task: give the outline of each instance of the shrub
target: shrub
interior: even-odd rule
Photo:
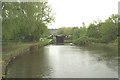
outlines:
[[[83,36],[73,41],[74,44],[77,45],[82,45],[82,46],[91,44],[92,41],[90,40],[91,39],[86,36]]]

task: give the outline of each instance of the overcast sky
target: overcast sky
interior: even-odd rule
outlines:
[[[87,26],[90,22],[93,22],[93,20],[98,20],[96,19],[104,20],[110,16],[112,14],[117,14],[118,12],[118,3],[120,0],[48,0],[51,5],[52,8],[54,13],[55,13],[55,22],[47,28],[55,28],[66,27],[77,26],[81,26],[84,21]]]

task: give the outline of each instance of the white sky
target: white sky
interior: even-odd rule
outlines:
[[[108,18],[111,14],[117,14],[118,12],[118,3],[120,0],[48,0],[51,5],[52,8],[54,13],[55,13],[55,22],[47,28],[55,28],[66,27],[77,26],[81,26],[84,21],[86,25],[87,25],[95,20],[100,19],[100,20],[104,20]]]

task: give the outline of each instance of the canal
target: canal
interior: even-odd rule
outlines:
[[[96,48],[89,48],[81,47],[66,45],[49,45],[42,48],[35,49],[30,52],[28,53],[30,54],[25,54],[25,55],[18,58],[12,62],[9,66],[6,77],[9,78],[118,78],[118,62],[116,58],[117,58],[117,51],[115,51],[106,47]]]

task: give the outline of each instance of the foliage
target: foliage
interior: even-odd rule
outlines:
[[[2,29],[3,33],[2,35],[3,41],[7,41],[6,42],[11,40],[16,41],[37,41],[41,38],[48,36],[49,32],[47,28],[47,25],[53,21],[54,21],[54,17],[52,14],[52,10],[50,6],[49,7],[48,2],[32,2],[34,3],[28,2],[3,2],[2,5],[2,27],[3,25]],[[109,43],[117,39],[117,38],[120,34],[120,20],[119,22],[120,16],[116,14],[114,14],[104,21],[104,22],[100,20],[93,21],[88,27],[83,23],[83,26],[79,27],[67,27],[59,28],[57,34],[69,36],[68,37],[67,39],[70,41],[72,40],[75,44],[77,43],[81,45],[91,43],[101,43],[99,42]]]
[[[71,35],[72,34],[71,29],[73,28],[67,27],[61,27],[63,28],[59,28],[57,33],[60,35]]]
[[[102,24],[100,28],[100,32],[102,37],[101,37],[103,42],[108,43],[116,39],[117,37],[118,32],[117,34],[118,30],[118,29],[116,25],[110,22],[106,22]]]
[[[44,46],[48,44],[52,43],[52,39],[42,38],[39,40],[39,46]]]
[[[91,42],[87,36],[83,36],[73,41],[74,44],[79,45],[87,45],[91,44]]]
[[[48,4],[47,2],[3,2],[2,5],[2,18],[3,16],[2,24],[2,28],[3,34],[2,34],[4,42],[5,41],[13,40],[18,41],[34,41],[39,40],[40,37],[44,36],[45,33],[46,35],[47,29],[47,25],[53,21],[54,21],[54,18],[52,14],[52,10]]]
[[[95,38],[99,38],[100,36],[99,30],[99,26],[94,24],[90,24],[88,27],[86,36],[87,35],[89,37]]]
[[[59,28],[58,30],[58,34],[62,35],[66,35],[72,38],[72,39],[76,39],[80,37],[81,36],[85,36],[86,35],[86,31],[87,31],[86,27],[79,27],[81,28],[75,27],[62,27],[64,28]]]
[[[119,22],[120,16],[117,14],[113,14],[109,17],[104,22],[100,20],[93,21],[91,24],[90,22],[90,24],[87,28],[84,23],[84,26],[80,27],[65,27],[58,29],[58,34],[66,35],[70,35],[72,37],[69,39],[72,39],[74,44],[79,45],[84,45],[88,44],[86,45],[93,43],[110,43],[116,41],[120,34],[120,28],[119,30],[120,26],[120,20]]]
[[[78,27],[73,27],[72,30],[72,39],[78,39],[80,36],[80,31]]]

